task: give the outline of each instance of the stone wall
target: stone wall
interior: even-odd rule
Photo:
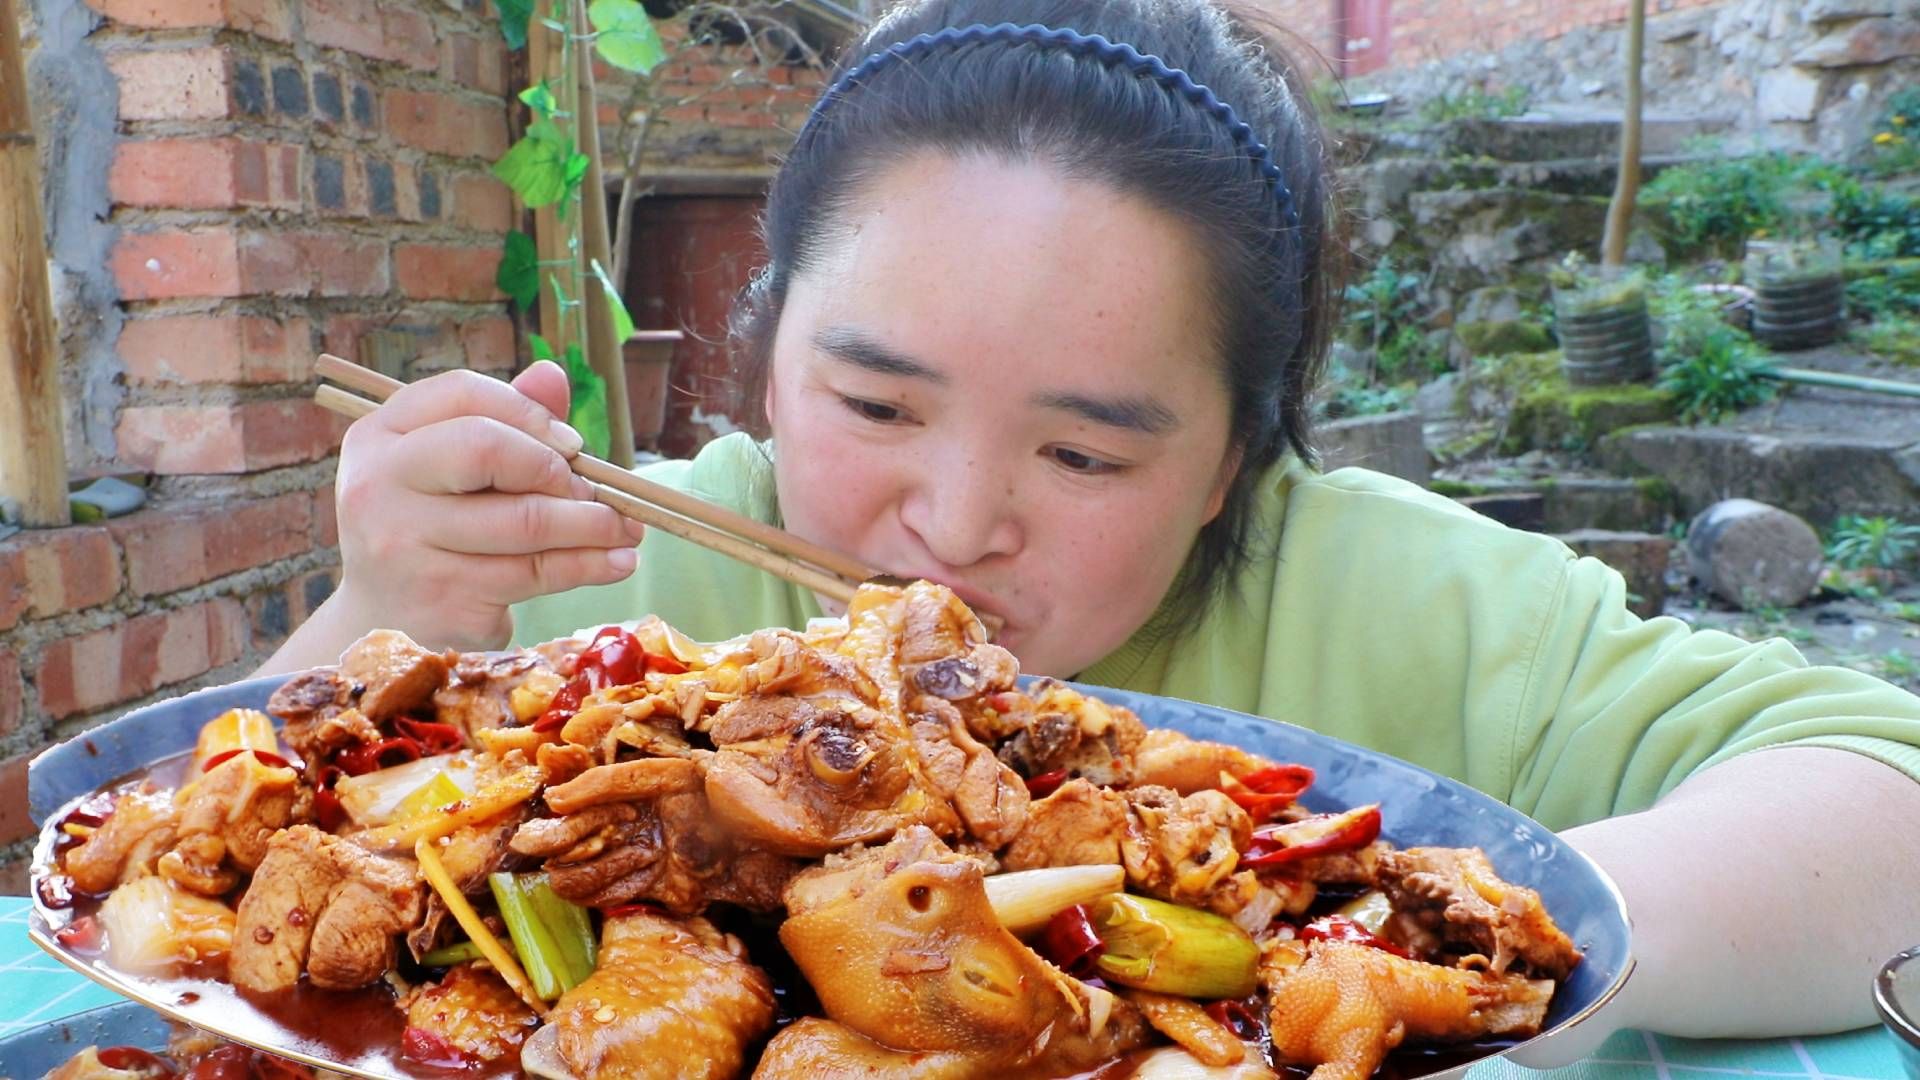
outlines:
[[[1735,150],[1748,146],[1814,151],[1840,159],[1856,153],[1892,91],[1920,80],[1920,0],[1724,0],[1650,16],[1643,73],[1648,110],[1672,116],[1710,117],[1725,121],[1737,136],[1726,141]],[[1381,89],[1414,103],[1473,86],[1526,86],[1536,104],[1573,103],[1616,111],[1622,96],[1624,24],[1615,20],[1485,49],[1458,52],[1427,63],[1394,67],[1364,80],[1366,89]]]

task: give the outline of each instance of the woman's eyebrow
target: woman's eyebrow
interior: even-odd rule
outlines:
[[[1030,400],[1037,406],[1067,411],[1092,423],[1150,435],[1164,434],[1180,427],[1179,417],[1171,409],[1152,397],[1097,398],[1081,394],[1061,391],[1048,391],[1035,394]]]
[[[860,331],[849,327],[830,327],[815,332],[813,345],[835,359],[878,374],[921,379],[942,386],[950,381],[945,374],[877,342]]]

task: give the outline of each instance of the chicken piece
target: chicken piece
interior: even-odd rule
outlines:
[[[960,815],[926,776],[910,734],[898,716],[849,699],[819,698],[795,703],[790,716],[794,726],[778,735],[720,745],[706,773],[705,792],[716,816],[749,844],[785,855],[815,857],[852,844],[886,839],[900,829],[919,823],[948,836],[961,832]]]
[[[664,796],[687,794],[701,790],[705,781],[699,761],[682,758],[642,758],[589,768],[572,780],[546,789],[544,795],[547,805],[554,813],[564,815],[604,804],[656,799]]]
[[[1142,1045],[1147,1035],[1136,1009],[1105,997],[1098,1012],[1086,987],[1045,962],[1000,925],[987,898],[979,863],[947,849],[930,830],[915,826],[883,846],[841,856],[794,879],[786,894],[789,916],[780,929],[780,939],[817,994],[828,1019],[890,1050],[966,1056],[976,1073],[1000,1069],[1070,1072]]]
[[[1024,827],[1031,796],[1024,782],[971,733],[958,708],[945,700],[925,699],[926,711],[911,715],[914,750],[935,792],[952,803],[970,836],[995,849],[1014,839]]]
[[[561,996],[547,1018],[555,1033],[555,1050],[573,1076],[608,1080],[735,1077],[743,1067],[746,1051],[771,1028],[775,1013],[773,989],[767,974],[747,960],[743,944],[699,918],[673,919],[641,911],[605,920],[598,964],[593,975]]]
[[[354,683],[335,669],[320,669],[294,675],[271,695],[266,711],[283,722],[282,738],[292,750],[306,760],[319,761],[330,750],[339,747],[325,745],[320,738],[318,729],[323,722],[347,710],[355,700]]]
[[[351,645],[341,658],[340,675],[362,690],[358,699],[358,708],[377,725],[395,716],[427,706],[448,677],[448,663],[443,655],[426,650],[399,631],[376,629]]]
[[[1083,778],[1069,781],[1029,808],[1027,824],[1002,859],[1008,871],[1070,865],[1122,864],[1132,889],[1171,902],[1200,906],[1231,916],[1252,901],[1257,885],[1250,874],[1236,873],[1240,851],[1248,846],[1252,829],[1250,817],[1222,793],[1208,789],[1183,797],[1164,787],[1142,787],[1121,791],[1095,787]]]
[[[172,846],[180,818],[171,793],[144,783],[140,788],[120,793],[114,800],[112,813],[84,842],[64,853],[64,868],[79,891],[102,895],[121,883],[152,873],[157,859]]]
[[[696,792],[670,795],[654,800],[596,804],[563,817],[528,821],[514,836],[510,847],[519,854],[547,859],[545,868],[556,894],[583,905],[601,907],[642,900],[657,902],[678,914],[695,914],[717,900],[760,911],[777,910],[786,881],[800,868],[796,860],[741,845],[714,820],[704,796]]]
[[[1513,969],[1538,977],[1563,980],[1582,954],[1552,920],[1536,891],[1501,880],[1479,848],[1415,848],[1388,852],[1379,857],[1378,880],[1395,910],[1386,927],[1388,935],[1398,942],[1419,947],[1419,956],[1436,952],[1456,956],[1479,954],[1497,974]]]
[[[1080,1073],[1121,1056],[1147,1039],[1136,1013],[1130,1011],[1109,1021],[1104,1039],[1075,1041],[1062,1053],[1043,1053],[1026,1062],[1006,1062],[963,1051],[926,1052],[898,1050],[882,1045],[841,1024],[817,1017],[805,1017],[783,1028],[768,1044],[753,1075],[754,1080],[813,1080],[824,1077],[897,1077],[915,1080],[971,1080],[988,1074],[998,1080],[1033,1080]],[[1179,1075],[1213,1075],[1190,1071]]]
[[[518,1055],[521,1046],[539,1024],[539,1019],[495,971],[480,963],[465,963],[451,968],[440,982],[423,984],[404,995],[398,1003],[409,1026],[435,1035],[456,1051],[480,1063],[491,1063]]]
[[[254,871],[264,857],[272,835],[290,823],[299,794],[299,775],[291,768],[270,765],[246,752],[227,759],[179,790],[174,799],[179,813],[176,844],[159,862],[158,871],[183,886],[209,896],[223,895],[238,883],[238,873]]]
[[[1038,682],[1031,698],[1031,715],[1023,713],[1022,729],[1000,744],[999,756],[1028,778],[1061,771],[1072,777],[1083,777],[1102,787],[1128,787],[1137,782],[1135,757],[1147,732],[1132,711],[1106,704],[1050,679]]]
[[[1243,777],[1272,765],[1267,759],[1227,744],[1193,739],[1172,729],[1156,728],[1146,732],[1134,755],[1135,784],[1169,787],[1184,795],[1219,787],[1222,773],[1235,777]]]
[[[1327,940],[1308,943],[1295,940],[1269,942],[1262,955],[1261,974],[1269,993],[1271,1044],[1276,1061],[1314,1067],[1310,1080],[1367,1080],[1388,1053],[1404,1040],[1462,1041],[1493,1036],[1526,1037],[1539,1032],[1554,988],[1553,982],[1418,962],[1365,945]]]
[[[1136,989],[1125,991],[1126,998],[1136,1006],[1150,1025],[1186,1050],[1202,1064],[1214,1067],[1230,1066],[1241,1062],[1246,1057],[1246,1047],[1228,1027],[1208,1014],[1199,1004],[1188,998]]]
[[[510,651],[452,654],[446,681],[432,693],[435,720],[459,727],[471,745],[478,731],[519,724],[524,720],[514,707],[513,692],[531,679],[546,682],[560,679],[551,666],[540,654],[521,650]]]
[[[233,985],[251,993],[271,993],[293,987],[304,969],[315,987],[348,990],[378,980],[391,965],[394,955],[394,937],[409,930],[421,916],[421,888],[417,869],[411,862],[382,857],[303,823],[276,833],[239,906],[230,975]]]

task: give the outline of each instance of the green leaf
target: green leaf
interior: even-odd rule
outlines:
[[[493,173],[504,182],[532,209],[557,203],[569,190],[570,157],[575,154],[571,141],[549,120],[539,120],[530,125],[526,133],[493,167]]]
[[[605,382],[585,360],[582,348],[577,342],[567,346],[564,364],[572,389],[571,406],[568,421],[583,437],[586,449],[595,456],[605,458],[609,452],[611,440]]]
[[[643,75],[666,59],[666,49],[644,7],[636,0],[595,0],[588,8],[588,17],[596,32],[595,45],[601,56],[612,66]]]
[[[567,160],[565,166],[564,179],[569,191],[579,186],[585,177],[591,164],[591,159],[586,155],[575,152]]]
[[[524,89],[518,96],[520,101],[527,105],[538,119],[550,120],[558,109],[558,102],[551,90],[549,82],[544,81]]]
[[[620,294],[606,270],[596,258],[591,261],[592,268],[601,285],[613,316],[616,343],[624,343],[635,333],[635,326]]]
[[[502,258],[496,276],[496,283],[500,290],[511,298],[523,312],[531,307],[537,299],[539,284],[539,268],[537,246],[532,238],[516,229],[506,233]]]
[[[535,0],[493,0],[499,16],[501,33],[511,50],[523,49],[527,43],[529,22],[534,9]]]
[[[554,360],[555,356],[550,344],[540,335],[536,333],[529,333],[528,335],[532,356],[535,361],[546,360]]]

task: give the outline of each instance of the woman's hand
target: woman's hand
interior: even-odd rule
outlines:
[[[372,628],[400,629],[430,648],[501,648],[511,636],[510,603],[579,586],[615,582],[632,573],[641,526],[592,501],[588,483],[572,474],[568,459],[580,451],[581,437],[559,419],[568,413],[568,387],[562,369],[543,361],[509,384],[469,371],[449,371],[399,389],[379,410],[351,425],[343,443],[335,490],[344,576],[337,591],[262,671],[286,670],[335,660],[345,645]]]

